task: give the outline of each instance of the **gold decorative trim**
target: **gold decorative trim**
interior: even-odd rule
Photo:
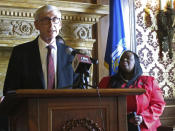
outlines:
[[[87,40],[77,39],[78,40],[74,39],[65,39],[67,45],[73,48],[79,49],[83,49],[92,50],[93,46],[93,44],[97,41],[94,39],[85,39]]]
[[[62,15],[62,20],[66,20],[67,22],[67,20],[72,21],[77,21],[86,22],[95,23],[99,21],[100,17],[99,15],[93,15],[85,14],[73,13],[75,14],[68,12],[70,13],[66,12],[63,12]]]
[[[7,40],[7,38],[3,40],[3,38],[1,38],[0,43],[0,48],[4,48],[3,49],[7,48],[11,48],[17,45],[24,43],[28,41],[34,40],[35,38],[36,37],[32,37],[30,38],[20,38],[20,40],[14,38]]]
[[[7,7],[7,8],[0,6],[0,16],[1,18],[5,18],[7,19],[12,17],[15,18],[20,19],[18,18],[22,19],[27,17],[29,19],[27,20],[32,20],[33,22],[34,10],[35,9],[25,9],[21,8],[21,9],[19,8],[17,9],[13,7],[14,8],[11,8]],[[79,21],[94,23],[98,22],[101,16],[99,15],[97,15],[83,14],[72,12],[62,12],[62,20],[69,21]]]
[[[11,7],[24,8],[24,9],[27,8],[35,9],[45,4],[49,4],[54,5],[60,8],[60,10],[64,11],[77,12],[83,12],[91,14],[94,14],[105,15],[109,14],[109,5],[93,4],[89,3],[75,2],[62,1],[54,0],[34,0],[22,1],[22,2],[14,0],[1,0],[0,3],[1,6]]]
[[[0,39],[1,37],[0,43],[0,47],[5,47],[7,46],[12,47],[21,43],[32,40],[33,39],[38,35],[38,31],[36,30],[34,26],[33,21],[22,19],[24,20],[19,19],[13,20],[13,18],[11,19],[6,19],[0,18]],[[84,22],[80,23],[75,23],[77,22],[70,24],[69,22],[65,21],[63,21],[63,26],[60,32],[60,35],[69,41],[68,43],[78,46],[85,47],[88,49],[92,48],[95,41],[95,39],[92,39],[92,23],[90,24]]]
[[[24,17],[33,18],[33,13],[34,15],[33,11],[34,12],[33,10],[25,9],[20,9],[12,8],[8,8],[0,7],[0,16],[3,17],[1,16],[9,17],[13,16],[14,17]]]

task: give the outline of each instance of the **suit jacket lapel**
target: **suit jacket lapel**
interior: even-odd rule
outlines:
[[[60,61],[59,62],[60,58],[58,58],[62,56],[60,56],[61,52],[60,54],[61,50],[58,40],[57,42],[56,40],[57,50],[57,87],[56,88],[60,87],[59,86],[59,79],[60,75],[59,77],[60,67],[58,67],[62,65],[59,65]]]
[[[36,72],[37,73],[36,76],[37,74],[40,81],[38,82],[42,84],[41,85],[44,89],[45,87],[44,77],[43,73],[41,61],[39,47],[38,42],[38,38],[37,38],[33,41],[32,45],[33,43],[33,52],[31,58],[32,56],[33,62],[33,66],[34,64],[33,68]]]

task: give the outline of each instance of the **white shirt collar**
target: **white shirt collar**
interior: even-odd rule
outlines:
[[[55,50],[57,48],[56,44],[56,40],[49,44],[47,44],[43,39],[42,41],[41,37],[39,37],[38,40],[39,43],[41,48],[45,48],[49,45],[51,45]]]

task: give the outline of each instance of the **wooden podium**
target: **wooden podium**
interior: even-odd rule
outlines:
[[[13,92],[4,98],[0,105],[0,115],[8,114],[9,120],[10,131],[127,131],[127,124],[126,101],[126,95],[132,95],[141,94],[146,90],[142,89],[88,89],[85,90],[81,89],[69,89],[49,90],[45,90],[33,89],[31,90],[17,90]]]

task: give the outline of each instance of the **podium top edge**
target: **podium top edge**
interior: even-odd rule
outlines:
[[[115,89],[55,89],[51,90],[43,89],[20,89],[13,91],[12,91],[7,95],[14,95],[18,97],[39,97],[56,96],[88,96],[110,96],[133,95],[138,95],[144,93],[145,91],[144,89],[132,88],[119,88]]]

